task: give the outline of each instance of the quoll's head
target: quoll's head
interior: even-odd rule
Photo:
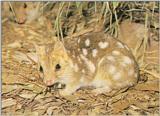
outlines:
[[[54,83],[59,82],[65,83],[64,81],[66,80],[67,76],[69,76],[70,73],[68,72],[71,70],[69,70],[72,66],[72,62],[68,56],[67,52],[66,51],[62,42],[58,41],[52,47],[44,46],[45,45],[41,46],[35,45],[37,56],[38,54],[39,70],[44,83],[47,85],[45,86],[52,86]]]
[[[23,24],[28,22],[29,23],[36,19],[39,15],[40,15],[38,11],[39,9],[39,5],[38,3],[30,2],[12,2],[10,8],[9,8],[13,15],[11,16],[15,18],[15,21],[19,24]]]

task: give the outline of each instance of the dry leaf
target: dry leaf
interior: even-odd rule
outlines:
[[[2,101],[2,108],[4,108],[12,106],[16,104],[16,100],[15,100],[11,98],[3,100]]]

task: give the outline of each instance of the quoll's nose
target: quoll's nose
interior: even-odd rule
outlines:
[[[47,80],[43,82],[48,86],[50,86],[54,84],[54,80]]]
[[[15,21],[19,24],[24,24],[26,22],[26,18],[24,17],[18,19]]]

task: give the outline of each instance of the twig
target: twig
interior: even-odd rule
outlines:
[[[154,77],[159,78],[160,80],[160,75],[156,73],[154,73],[148,70],[144,69],[141,69],[139,70],[147,73],[153,76]]]

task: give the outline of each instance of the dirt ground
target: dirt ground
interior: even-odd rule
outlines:
[[[2,116],[13,115],[23,115],[30,116],[51,115],[98,115],[152,115],[159,116],[159,81],[160,77],[159,72],[158,56],[159,56],[158,48],[159,38],[158,40],[152,37],[160,38],[158,36],[158,34],[152,33],[156,35],[150,37],[150,42],[151,44],[147,51],[145,58],[146,61],[143,66],[148,68],[141,68],[140,79],[137,85],[131,88],[118,91],[114,91],[110,93],[106,93],[95,96],[90,90],[93,88],[81,88],[73,95],[65,98],[59,95],[58,91],[54,90],[47,90],[40,77],[37,68],[35,53],[35,49],[33,45],[33,42],[44,44],[52,42],[54,39],[55,33],[47,31],[48,27],[43,25],[39,25],[39,23],[27,24],[21,25],[9,20],[5,20],[4,23],[2,20],[2,94],[1,92],[2,100]],[[86,30],[88,31],[92,30],[94,23],[91,23]],[[77,24],[82,25],[81,19]],[[67,22],[66,21],[66,25],[72,22],[73,21]],[[70,29],[67,35],[71,35]]]

